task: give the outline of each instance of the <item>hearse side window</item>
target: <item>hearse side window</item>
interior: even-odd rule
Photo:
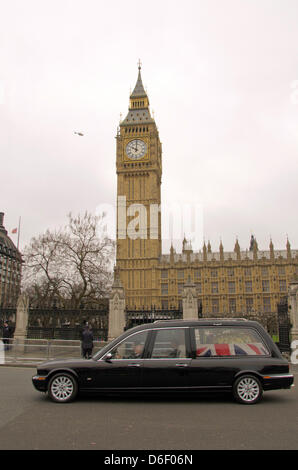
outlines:
[[[268,355],[269,353],[262,340],[259,334],[255,329],[249,328],[244,328],[226,327],[209,327],[195,328],[196,357],[225,356],[237,356],[244,355],[252,356],[256,355],[259,356]]]
[[[113,359],[137,359],[142,357],[144,348],[148,333],[148,331],[144,331],[130,336],[122,342],[111,351]]]
[[[157,330],[155,341],[152,352],[152,358],[186,358],[185,335],[185,329],[179,328],[174,329],[165,329]]]

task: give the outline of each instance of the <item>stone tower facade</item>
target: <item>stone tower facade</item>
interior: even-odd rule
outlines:
[[[149,99],[142,83],[141,66],[139,65],[137,82],[130,98],[128,114],[120,123],[116,139],[117,143],[117,242],[116,265],[120,275],[120,280],[125,290],[127,306],[141,308],[146,305],[156,302],[159,295],[159,285],[157,279],[156,271],[161,255],[161,217],[160,213],[161,193],[162,159],[162,148],[156,123],[151,115],[149,105]]]
[[[4,226],[4,213],[0,211],[0,308],[5,308],[16,307],[17,302],[21,287],[21,283],[22,263],[23,263],[22,256],[18,249],[8,235],[8,233]]]

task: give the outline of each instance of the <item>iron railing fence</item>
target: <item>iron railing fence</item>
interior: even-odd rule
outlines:
[[[5,345],[1,339],[0,342],[0,364],[28,364],[33,365],[41,363],[45,361],[56,359],[78,358],[82,357],[82,353],[81,342],[76,340],[64,340],[30,339],[26,339],[22,341],[11,339]],[[102,341],[94,341],[92,354],[95,354],[107,343]]]
[[[285,296],[278,304],[278,317],[279,339],[279,348],[282,352],[289,353],[291,350],[290,340],[291,328],[290,317],[288,309],[288,300]]]
[[[108,305],[103,305],[97,309],[72,309],[50,308],[30,308],[28,312],[28,318],[27,337],[34,339],[54,339],[77,340],[81,339],[81,333],[86,320],[93,330],[94,338],[100,341],[107,339],[108,329]],[[5,320],[8,320],[12,333],[15,329],[16,323],[16,308],[0,308],[0,337],[2,334],[2,329]]]
[[[16,314],[16,308],[1,308],[0,306],[0,329],[2,330],[4,322],[9,320],[9,324],[14,328],[15,328]]]
[[[173,310],[175,309],[167,310],[156,310],[126,310],[126,329],[146,323],[151,323],[155,321],[166,320],[170,320],[181,319],[183,318],[183,314],[182,310]]]
[[[44,327],[32,326],[27,328],[27,339],[37,339],[70,340],[81,340],[82,326],[72,327]],[[93,338],[97,341],[106,341],[108,332],[107,328],[92,328]]]

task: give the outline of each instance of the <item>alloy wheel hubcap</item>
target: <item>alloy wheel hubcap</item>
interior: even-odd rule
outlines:
[[[238,394],[240,398],[244,401],[249,402],[253,401],[258,397],[259,393],[259,386],[257,382],[252,378],[245,378],[240,381],[237,388]]]
[[[51,386],[51,391],[53,395],[57,400],[62,401],[67,400],[72,395],[73,391],[73,383],[71,379],[67,377],[63,376],[62,376],[55,378]]]

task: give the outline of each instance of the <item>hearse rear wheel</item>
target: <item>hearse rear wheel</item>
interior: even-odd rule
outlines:
[[[263,393],[262,386],[260,382],[255,376],[251,375],[243,375],[236,380],[233,387],[233,393],[234,397],[239,403],[244,404],[251,405],[256,403],[260,401],[262,397]]]

